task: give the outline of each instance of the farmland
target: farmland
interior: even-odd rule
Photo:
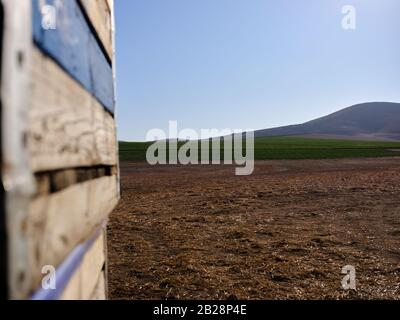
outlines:
[[[400,163],[398,158],[352,158],[353,159],[283,160],[256,161],[254,174],[246,177],[234,176],[234,166],[151,166],[145,163],[121,162],[122,200],[111,216],[108,230],[110,298],[115,299],[376,299],[400,299],[399,283],[400,211]],[[355,266],[357,276],[357,291],[345,291],[341,286],[342,268],[347,265]]]
[[[270,138],[259,138],[255,139],[255,160],[303,159],[323,159],[346,158],[384,157],[400,156],[400,142],[362,141],[326,139],[317,139],[297,137],[274,137]],[[120,161],[127,161],[142,162],[146,160],[146,150],[153,143],[147,142],[119,142]],[[221,143],[221,155],[223,155],[223,143]],[[177,146],[181,146],[185,143],[181,141]]]
[[[110,298],[115,299],[400,299],[399,280],[400,188],[398,183],[400,168],[400,143],[276,137],[255,139],[255,172],[247,177],[234,176],[234,166],[178,165],[151,166],[145,162],[145,155],[150,143],[120,143],[122,200],[111,216],[108,230]],[[357,274],[357,290],[344,290],[341,286],[342,268],[347,265],[355,266]]]

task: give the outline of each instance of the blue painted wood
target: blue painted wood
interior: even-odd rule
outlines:
[[[113,78],[112,69],[95,36],[92,32],[78,3],[77,0],[65,0],[61,1],[53,0],[47,0],[43,3],[56,7],[56,29],[50,29],[46,30],[42,26],[43,17],[41,11],[41,4],[44,1],[36,0],[32,0],[33,10],[33,38],[35,43],[42,51],[53,59],[67,72],[87,90],[98,99],[100,103],[112,113],[114,112],[114,101]]]

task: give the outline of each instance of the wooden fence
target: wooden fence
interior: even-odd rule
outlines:
[[[108,216],[119,200],[119,181],[115,117],[113,0],[32,0],[28,1],[2,0],[2,20],[1,97],[1,159],[2,203],[1,224],[2,288],[2,295],[12,299],[106,299],[107,278],[105,226]],[[47,266],[55,266],[56,289],[43,287],[44,277],[49,276]]]

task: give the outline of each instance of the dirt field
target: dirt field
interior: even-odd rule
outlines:
[[[122,201],[111,216],[108,239],[109,253],[109,293],[111,299],[335,299],[349,298],[364,299],[400,299],[400,158],[381,159],[281,161],[257,161],[254,175],[247,177],[234,177],[234,168],[228,166],[150,167],[145,164],[122,163]],[[344,291],[341,286],[341,268],[347,264],[356,267],[357,291]]]

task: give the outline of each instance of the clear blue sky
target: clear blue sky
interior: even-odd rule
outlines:
[[[400,102],[400,0],[116,0],[117,58],[117,79],[119,139],[130,141],[143,141],[148,130],[154,128],[167,129],[169,120],[177,120],[180,129],[191,128],[198,130],[204,128],[259,129],[304,122],[357,103],[372,101],[385,101]],[[357,29],[348,31],[341,29],[342,5],[353,4],[357,10]]]

